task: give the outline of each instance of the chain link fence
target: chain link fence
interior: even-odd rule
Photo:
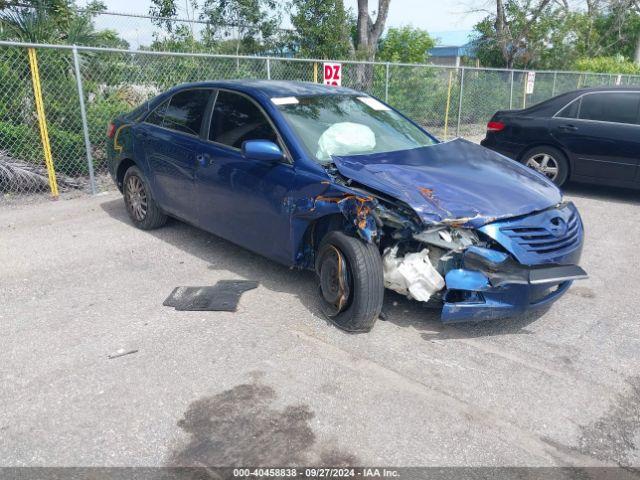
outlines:
[[[62,195],[72,192],[96,192],[113,187],[107,172],[106,144],[106,128],[110,120],[174,85],[186,82],[218,79],[249,78],[281,80],[322,81],[322,61],[265,57],[242,57],[180,53],[135,51],[81,47],[35,45],[0,42],[0,193],[2,199],[31,194],[51,192],[50,177],[38,120],[38,94],[28,56],[29,48],[36,54],[41,104],[45,114],[55,179]],[[561,72],[537,72],[533,94],[526,94],[528,72],[479,68],[356,62],[343,62],[342,85],[365,91],[389,103],[445,141],[458,135],[477,142],[483,137],[487,121],[498,110],[523,108],[564,92],[587,86],[640,85],[640,76]]]

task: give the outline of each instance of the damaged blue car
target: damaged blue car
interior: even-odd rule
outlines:
[[[506,317],[549,305],[565,293],[573,281],[587,276],[578,265],[583,245],[583,226],[577,209],[547,178],[497,153],[461,139],[443,143],[415,123],[376,98],[354,90],[299,82],[238,80],[184,84],[172,89],[113,121],[107,130],[110,173],[124,196],[125,206],[134,225],[145,230],[160,227],[171,215],[288,266],[311,269],[317,273],[322,311],[338,326],[349,331],[369,331],[381,312],[385,287],[421,302],[441,305],[443,322],[473,321]]]

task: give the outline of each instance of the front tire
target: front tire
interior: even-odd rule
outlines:
[[[565,155],[559,150],[550,146],[540,146],[529,150],[522,156],[522,163],[544,175],[558,187],[562,186],[566,181],[569,175],[569,164]]]
[[[148,183],[141,171],[138,167],[132,166],[125,172],[123,183],[123,192],[125,204],[130,218],[136,227],[145,230],[150,230],[158,228],[166,223],[167,217],[161,210],[153,198]]]
[[[338,231],[327,233],[321,243],[316,258],[316,271],[318,275],[322,311],[337,327],[349,332],[366,332],[370,331],[381,312],[384,295],[384,288],[382,262],[378,248],[373,244],[369,244]]]

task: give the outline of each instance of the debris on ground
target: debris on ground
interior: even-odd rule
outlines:
[[[174,307],[177,311],[224,311],[235,312],[241,295],[246,291],[258,288],[259,282],[255,281],[239,280],[222,280],[217,282],[214,286],[190,287],[186,286],[176,287],[170,295],[162,305]]]
[[[7,192],[41,191],[49,189],[49,180],[47,170],[43,166],[29,163],[15,159],[6,154],[6,152],[0,151],[0,191]],[[57,183],[60,190],[64,191],[68,189],[79,189],[83,188],[83,184],[77,179],[64,175],[60,172],[56,172]]]
[[[139,350],[136,349],[130,350],[119,349],[113,354],[108,355],[108,359],[113,359],[121,357],[127,355],[137,353]]]

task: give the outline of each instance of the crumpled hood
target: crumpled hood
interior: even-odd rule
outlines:
[[[522,215],[552,207],[561,201],[561,193],[553,183],[530,169],[495,152],[462,139],[410,150],[378,154],[332,157],[340,174],[365,186],[391,196],[406,203],[427,223],[440,222],[460,223],[475,227],[500,219]]]

